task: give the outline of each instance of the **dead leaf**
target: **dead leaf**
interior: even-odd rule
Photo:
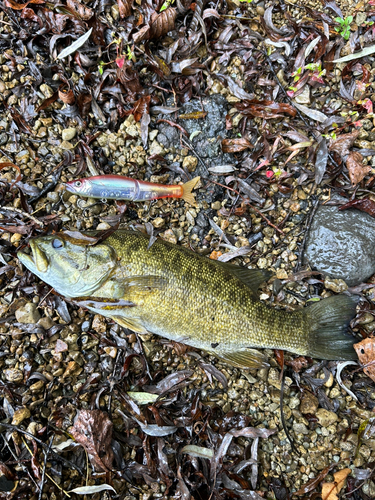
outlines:
[[[96,472],[110,471],[112,468],[112,464],[114,456],[111,446],[113,425],[107,414],[99,410],[80,410],[77,415],[71,433],[75,441],[82,445],[85,449],[88,455],[92,466]]]
[[[119,11],[120,16],[122,19],[127,17],[131,15],[132,0],[117,0]]]
[[[368,198],[364,198],[362,199],[358,199],[350,201],[343,205],[339,207],[339,210],[345,210],[349,208],[354,208],[367,213],[373,217],[375,218],[375,202],[372,200]]]
[[[294,494],[298,496],[302,496],[310,492],[316,488],[326,476],[335,465],[336,464],[331,464],[323,469],[316,477],[311,479],[306,483],[296,492]]]
[[[254,100],[246,100],[242,102],[235,103],[235,107],[244,115],[253,116],[268,119],[283,117],[283,114],[290,114],[293,118],[296,114],[296,111],[291,105],[283,103],[279,103],[272,101],[267,100],[261,101],[253,99]]]
[[[9,7],[15,10],[21,10],[26,7],[30,4],[38,4],[40,5],[45,3],[45,0],[30,0],[27,2],[23,4],[19,4],[17,3],[12,0],[5,0],[5,6]]]
[[[364,367],[363,372],[375,382],[375,337],[369,337],[354,345],[356,352],[360,362]]]
[[[94,14],[94,10],[84,5],[78,1],[76,0],[67,0],[67,6],[74,12],[78,15],[80,19],[85,20],[89,20]]]
[[[243,138],[233,139],[224,139],[221,144],[222,151],[225,153],[234,153],[243,151],[249,148],[253,148],[254,147],[246,138],[242,137]]]
[[[330,147],[330,151],[337,152],[342,158],[349,154],[349,150],[353,145],[359,134],[360,130],[356,130],[351,133],[341,135],[332,143]]]
[[[353,151],[349,153],[349,154],[346,160],[346,165],[348,169],[349,176],[353,186],[357,185],[358,183],[362,181],[365,176],[371,171],[371,165],[363,165],[363,158],[361,154],[357,151]]]
[[[339,471],[334,474],[334,483],[322,483],[322,500],[338,500],[338,495],[343,487],[347,477],[351,472],[351,468],[346,468]]]

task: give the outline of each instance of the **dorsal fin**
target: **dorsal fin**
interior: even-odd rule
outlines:
[[[219,265],[223,267],[226,271],[232,274],[242,281],[246,285],[250,288],[253,293],[256,293],[260,285],[266,281],[272,276],[272,272],[259,269],[250,269],[243,267],[237,266],[232,264],[216,261]]]

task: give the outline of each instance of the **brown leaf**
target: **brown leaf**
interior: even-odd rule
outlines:
[[[139,75],[137,70],[133,67],[133,63],[130,61],[125,61],[122,67],[123,68],[117,67],[116,77],[125,87],[129,94],[134,94],[143,90],[139,80]]]
[[[71,433],[74,439],[85,448],[90,460],[92,466],[96,472],[107,472],[111,470],[114,456],[111,446],[113,425],[106,413],[99,410],[80,410],[74,423]]]
[[[150,30],[149,34],[150,38],[159,38],[163,36],[174,29],[177,13],[176,9],[170,7],[160,13],[154,13],[151,17]]]
[[[149,114],[150,110],[150,104],[151,96],[149,95],[147,96],[143,96],[137,101],[132,109],[129,113],[133,114],[136,122],[139,122],[144,114]]]
[[[133,34],[132,36],[135,43],[136,44],[143,40],[151,38],[150,37],[149,33],[150,31],[150,26],[146,25],[141,28],[140,28],[138,32]]]
[[[246,100],[242,102],[235,103],[235,107],[244,115],[260,117],[266,119],[282,117],[284,113],[288,114],[294,117],[296,115],[296,111],[291,105],[283,103],[277,103],[273,101],[269,101],[267,100],[261,101],[253,99],[254,100]]]
[[[65,104],[69,104],[70,105],[74,103],[75,101],[75,96],[73,90],[71,89],[69,84],[64,83],[59,86],[58,92],[58,96],[61,101]]]
[[[4,4],[8,7],[9,7],[15,10],[21,10],[25,7],[30,4],[38,4],[40,5],[45,3],[45,0],[30,0],[27,2],[23,4],[19,4],[15,2],[12,0],[5,0]]]
[[[375,382],[375,337],[369,337],[354,345],[357,355],[361,364],[365,366],[363,372]]]
[[[85,20],[89,20],[94,14],[94,10],[82,4],[77,0],[67,0],[67,6],[74,12],[78,15],[80,19]]]
[[[57,91],[49,98],[45,99],[42,103],[36,110],[36,113],[45,109],[57,100],[59,96]]]
[[[353,186],[357,185],[358,183],[362,181],[365,176],[371,171],[371,165],[363,165],[363,158],[361,154],[357,151],[353,151],[349,153],[349,154],[346,160],[346,165],[348,169],[349,175],[351,181]]]
[[[351,472],[351,468],[346,468],[339,471],[334,474],[334,483],[322,483],[322,500],[338,500],[338,495],[343,487],[345,481],[347,477]]]
[[[122,19],[127,17],[131,15],[131,9],[133,1],[131,0],[117,0],[119,11],[120,16]]]
[[[254,147],[246,138],[242,137],[243,138],[233,139],[224,139],[221,144],[222,151],[225,153],[234,153],[243,151],[249,148],[253,148]]]
[[[356,130],[351,133],[341,135],[332,143],[330,147],[330,151],[337,152],[342,158],[349,154],[349,150],[353,145],[359,134],[359,130]]]
[[[316,477],[311,479],[301,487],[298,491],[294,493],[295,495],[300,496],[305,495],[305,494],[310,492],[316,488],[326,476],[335,465],[336,464],[331,464],[331,465],[324,468]]]
[[[372,200],[368,198],[362,198],[364,199],[359,199],[351,201],[339,207],[339,210],[344,210],[350,208],[355,208],[359,210],[367,213],[373,217],[375,217],[375,202]]]

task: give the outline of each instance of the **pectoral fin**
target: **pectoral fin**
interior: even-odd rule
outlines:
[[[214,352],[212,353],[221,358],[225,361],[234,366],[245,368],[256,368],[258,369],[267,367],[270,365],[267,361],[268,358],[263,354],[257,350],[248,348],[244,348],[237,351],[224,351]]]
[[[144,327],[140,321],[134,318],[127,318],[120,316],[111,316],[112,319],[116,322],[122,326],[131,330],[138,333],[144,334],[149,333]]]

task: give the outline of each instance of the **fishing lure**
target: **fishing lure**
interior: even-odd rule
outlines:
[[[139,202],[171,197],[172,198],[181,198],[192,205],[196,205],[196,201],[192,191],[200,179],[200,176],[195,178],[182,185],[166,185],[137,180],[119,175],[104,175],[102,176],[95,176],[67,182],[65,186],[68,191],[83,196],[95,198],[125,200]]]

